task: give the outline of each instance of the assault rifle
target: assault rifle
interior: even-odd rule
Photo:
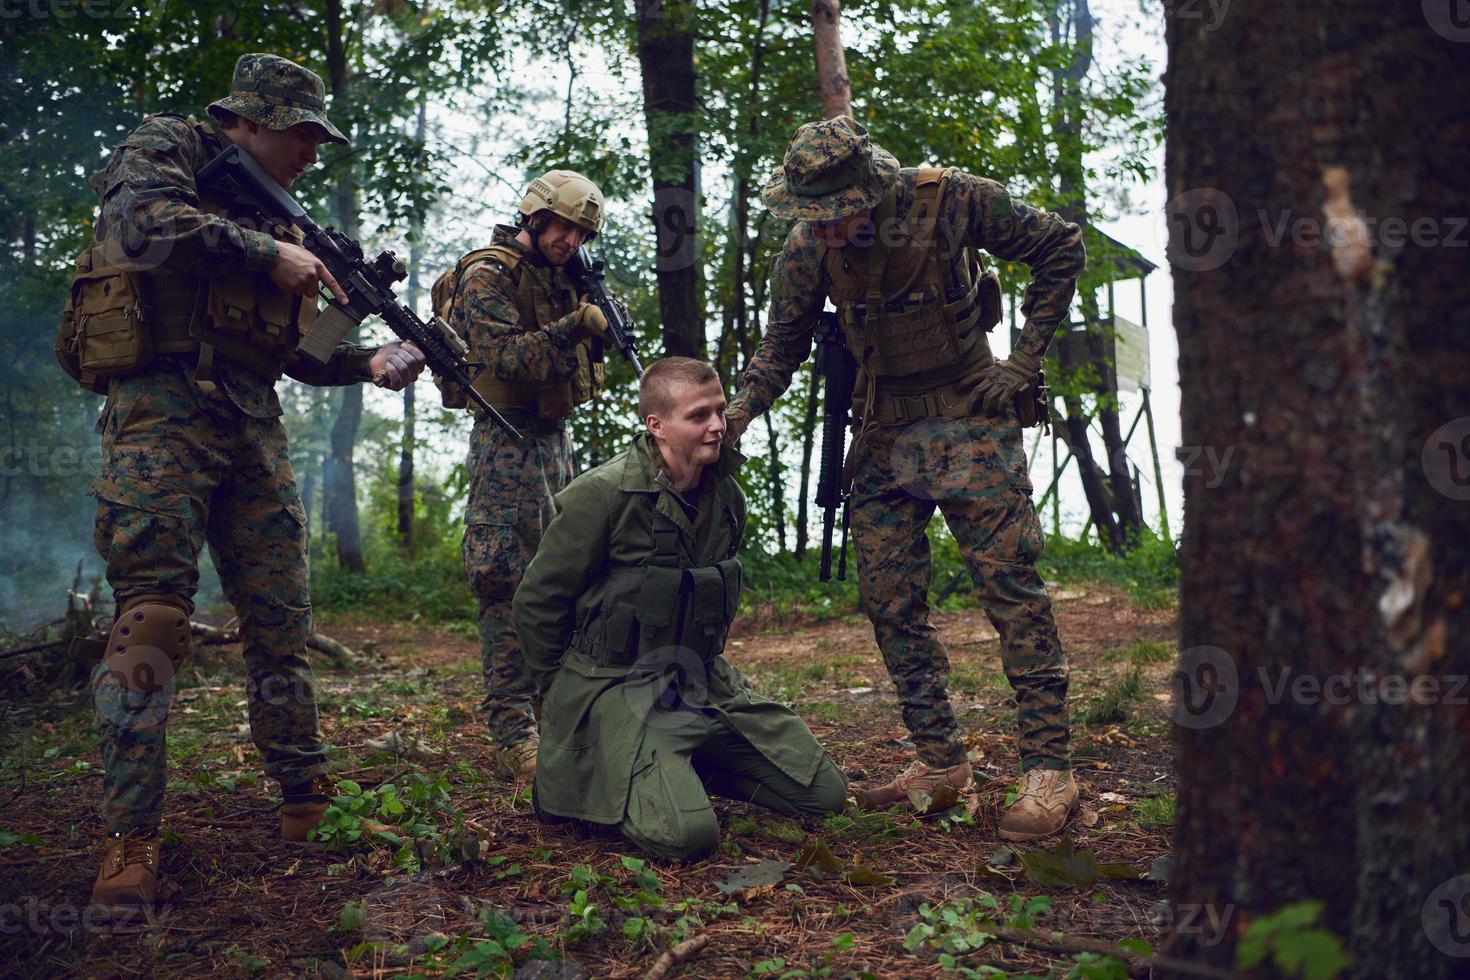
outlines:
[[[323,364],[347,334],[371,314],[377,313],[399,339],[412,343],[423,353],[429,369],[457,386],[516,442],[522,437],[470,383],[484,366],[467,361],[468,346],[437,314],[426,323],[397,298],[391,287],[408,275],[404,263],[388,250],[367,261],[360,243],[336,230],[317,226],[301,207],[242,147],[234,144],[213,159],[195,175],[196,185],[233,201],[238,208],[253,212],[265,223],[296,226],[304,234],[303,246],[321,260],[349,298],[345,305],[332,299],[299,345],[299,352]]]
[[[571,280],[606,317],[613,343],[621,354],[632,366],[636,377],[642,379],[643,369],[638,354],[632,325],[620,305],[614,301],[604,282],[604,263],[600,260],[593,261],[585,246],[578,248],[564,268]]]
[[[815,504],[823,510],[823,534],[819,576],[822,582],[831,580],[832,548],[837,509],[842,508],[842,538],[837,579],[846,580],[849,495],[845,480],[846,435],[849,427],[857,369],[856,362],[847,348],[835,313],[825,312],[819,315],[815,331],[816,349],[815,367],[819,376],[825,379],[821,451]]]

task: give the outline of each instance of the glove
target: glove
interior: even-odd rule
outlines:
[[[1020,392],[1039,381],[1040,364],[1037,359],[1021,351],[1013,351],[1009,357],[993,364],[982,373],[976,388],[977,402],[985,415],[1002,415]]]
[[[574,313],[574,325],[579,335],[603,340],[605,342],[611,342],[608,320],[600,308],[593,303],[583,302]]]
[[[738,408],[726,411],[726,430],[723,437],[724,444],[731,447],[735,447],[749,424],[750,420],[744,411]]]

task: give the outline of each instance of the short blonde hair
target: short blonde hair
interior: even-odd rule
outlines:
[[[680,356],[669,356],[654,362],[647,367],[640,381],[639,394],[639,417],[645,421],[651,415],[664,415],[672,408],[674,388],[681,384],[700,386],[712,381],[720,382],[719,376],[712,366],[705,362],[692,358]]]

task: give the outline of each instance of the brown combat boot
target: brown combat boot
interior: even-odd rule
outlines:
[[[307,843],[309,832],[321,824],[329,803],[328,795],[332,789],[330,780],[323,776],[304,783],[283,788],[283,803],[280,809],[281,819],[281,836],[284,841],[298,844]]]
[[[967,760],[953,766],[937,768],[918,761],[889,783],[868,789],[855,791],[855,797],[860,809],[869,810],[884,809],[896,803],[911,804],[921,815],[949,808],[957,803],[972,782],[972,766]]]
[[[144,920],[159,898],[158,876],[160,841],[157,831],[151,828],[131,831],[120,835],[109,835],[105,854],[92,891],[92,906],[103,913],[116,925],[127,925]]]
[[[539,736],[533,734],[530,738],[516,743],[502,750],[499,755],[501,765],[512,777],[518,780],[535,778],[539,745]]]
[[[1022,790],[999,824],[999,837],[1009,841],[1028,841],[1054,834],[1062,828],[1078,801],[1078,788],[1070,770],[1058,770],[1035,767],[1024,774]]]

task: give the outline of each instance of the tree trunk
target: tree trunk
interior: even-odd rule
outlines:
[[[786,510],[784,496],[783,465],[780,458],[780,444],[771,412],[767,412],[764,416],[768,445],[769,490],[776,534],[777,551],[786,551]]]
[[[641,69],[645,119],[649,142],[653,195],[653,219],[658,243],[655,264],[666,354],[705,358],[705,330],[698,243],[698,170],[696,78],[694,66],[694,0],[637,0],[637,49]]]
[[[851,88],[845,65],[845,56],[840,33],[840,0],[814,0],[811,14],[814,34],[818,82],[821,93],[825,118],[851,114]]]
[[[403,389],[404,421],[397,484],[397,530],[403,550],[410,558],[414,553],[413,519],[414,515],[414,474],[416,427],[415,385],[411,384]],[[410,239],[406,299],[409,306],[416,310],[422,294],[420,279],[422,252],[420,241],[423,231],[422,216],[416,214]],[[418,103],[414,137],[422,144],[426,135],[426,121],[427,101],[426,94],[421,90]]]
[[[359,574],[366,571],[360,531],[355,479],[354,452],[363,409],[363,393],[360,384],[343,388],[340,411],[331,428],[329,458],[326,469],[324,489],[328,531],[335,533],[338,559],[341,566]],[[327,64],[334,108],[347,100],[349,77],[343,33],[341,0],[327,0],[325,7],[328,38]],[[334,204],[339,230],[351,237],[357,237],[357,190],[350,160],[342,160],[335,181]],[[351,133],[339,113],[338,125],[350,139]]]
[[[1463,211],[1470,196],[1470,46],[1449,5],[1342,0],[1282,4],[1268,0],[1238,0],[1213,29],[1175,15],[1167,19],[1168,214],[1182,398],[1182,443],[1209,450],[1226,465],[1186,469],[1182,580],[1182,659],[1176,678],[1179,801],[1172,897],[1177,916],[1168,953],[1228,967],[1247,923],[1291,902],[1323,901],[1320,925],[1346,941],[1356,977],[1463,977],[1470,948],[1470,781],[1464,777],[1470,743],[1465,680],[1470,671],[1470,510],[1470,335],[1463,327],[1470,282],[1439,246],[1465,245]],[[1351,180],[1342,225],[1323,227],[1324,175],[1340,166]],[[1202,909],[1231,917],[1222,937],[1185,924],[1182,912]],[[1361,251],[1352,246],[1356,213],[1373,229]]]
[[[1097,412],[1103,433],[1108,469],[1103,468],[1091,451],[1085,410],[1079,398],[1064,398],[1068,443],[1080,463],[1079,472],[1093,523],[1098,527],[1100,540],[1114,553],[1124,550],[1140,529],[1140,520],[1134,508],[1114,396],[1105,380],[1113,373],[1100,338],[1092,333],[1100,314],[1094,299],[1085,293],[1080,299],[1087,338],[1084,345],[1103,382],[1095,392],[1098,396]],[[1058,0],[1049,17],[1054,42],[1071,44],[1072,59],[1066,68],[1052,73],[1055,100],[1053,123],[1058,147],[1058,185],[1062,203],[1057,212],[1085,228],[1090,222],[1080,138],[1082,122],[1081,87],[1092,64],[1091,48],[1094,23],[1087,0]],[[1064,380],[1088,365],[1076,363],[1066,345],[1056,344],[1057,360]]]

